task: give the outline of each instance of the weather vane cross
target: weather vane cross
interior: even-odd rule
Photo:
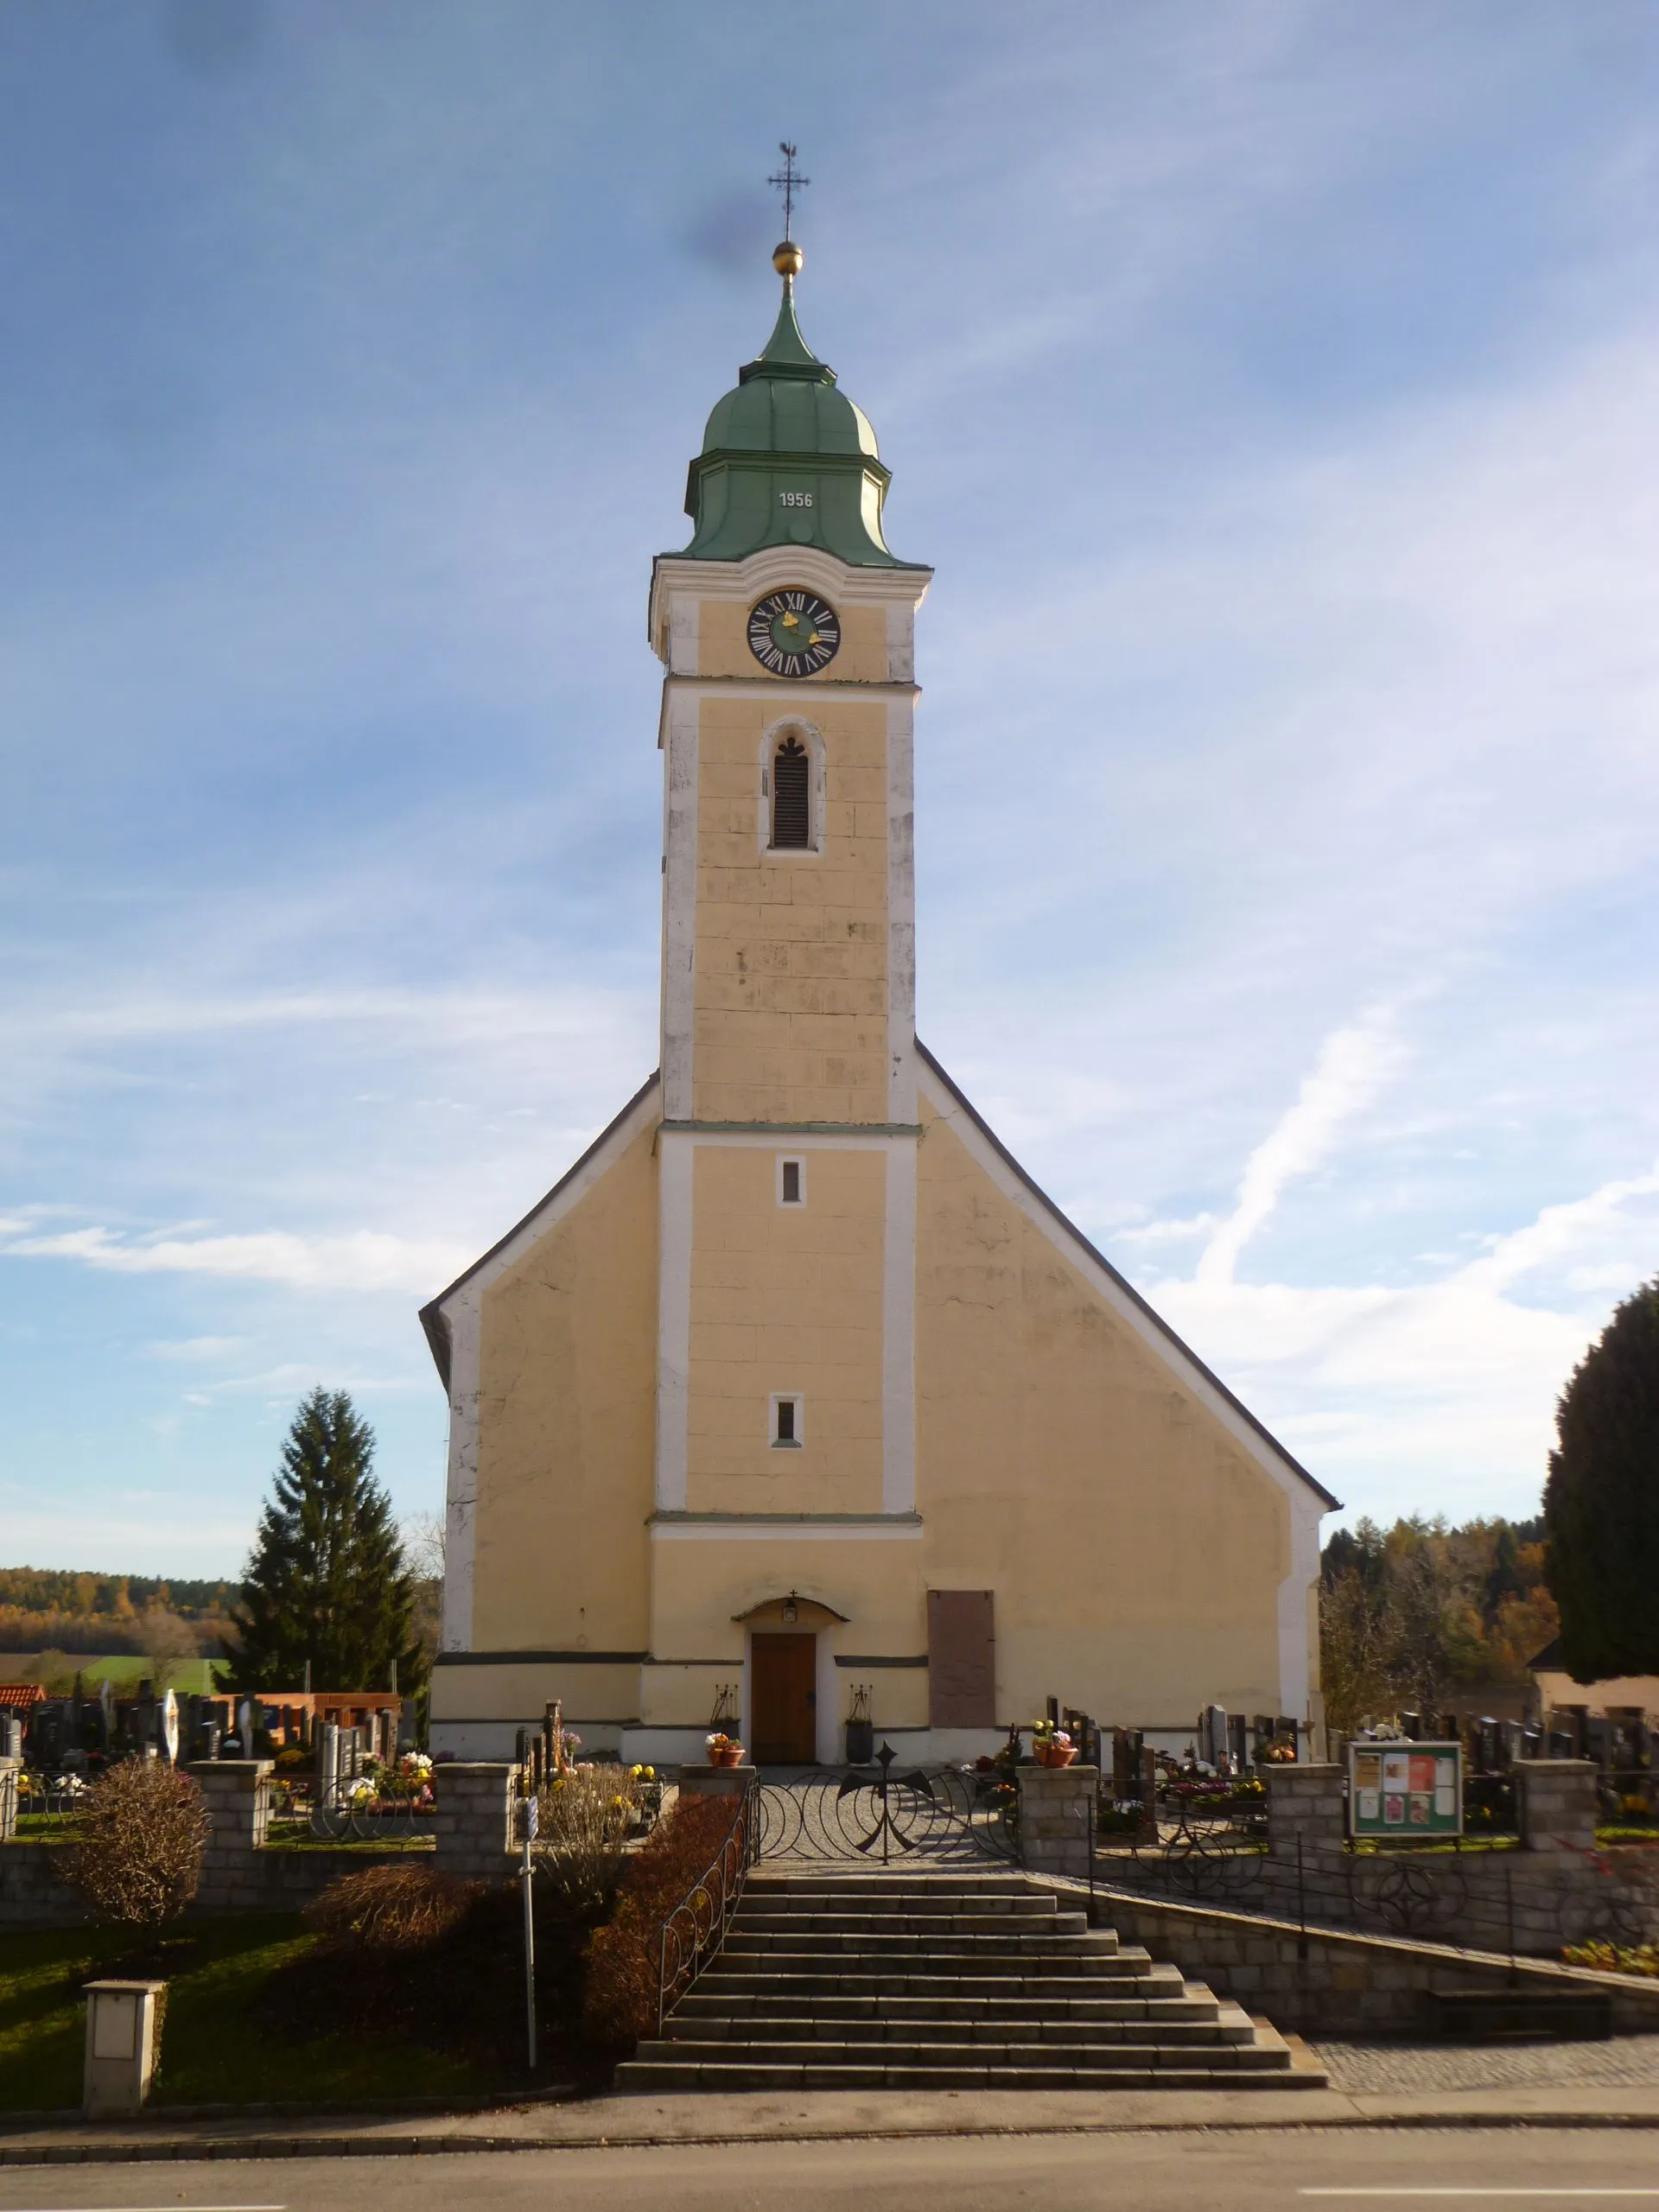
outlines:
[[[779,142],[779,150],[785,156],[784,170],[767,178],[768,185],[783,192],[785,215],[785,240],[792,242],[792,213],[795,194],[811,181],[798,172],[794,166],[798,150],[796,146],[786,142]]]

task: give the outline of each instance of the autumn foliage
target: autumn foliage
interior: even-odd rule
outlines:
[[[583,2031],[594,2042],[617,2045],[636,2039],[654,2027],[658,1993],[660,1937],[666,1921],[701,1883],[703,1886],[686,1927],[706,1927],[720,1906],[720,1877],[715,1862],[723,1860],[728,1882],[741,1857],[741,1840],[735,1833],[744,1806],[736,1797],[682,1797],[632,1859],[620,1885],[613,1919],[596,1932],[589,1947],[583,2013]]]
[[[66,1875],[104,1920],[152,1936],[185,1908],[197,1891],[212,1825],[201,1792],[193,1779],[166,1763],[133,1758],[111,1766],[75,1803],[75,1840],[67,1855]]]

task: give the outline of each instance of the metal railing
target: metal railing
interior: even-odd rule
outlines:
[[[750,1872],[760,1856],[759,1783],[752,1781],[739,1801],[730,1828],[705,1872],[664,1918],[657,1936],[657,2033],[660,2036],[668,2012],[690,1988],[721,1948]]]
[[[15,1814],[7,1808],[7,1817],[0,1826],[10,1830],[13,1840],[19,1841],[65,1841],[73,1834],[76,1803],[90,1785],[85,1777],[47,1768],[25,1767],[12,1770],[11,1785],[16,1790]]]

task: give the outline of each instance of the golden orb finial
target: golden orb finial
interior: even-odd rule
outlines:
[[[780,276],[791,279],[799,274],[804,264],[804,256],[801,247],[791,239],[786,238],[776,246],[772,257],[774,268]]]

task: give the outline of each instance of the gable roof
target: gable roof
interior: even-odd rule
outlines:
[[[1104,1274],[1112,1287],[1165,1341],[1174,1363],[1183,1365],[1224,1400],[1288,1471],[1294,1475],[1321,1499],[1328,1510],[1339,1510],[1341,1503],[1302,1465],[1212,1371],[1036,1183],[995,1134],[930,1051],[917,1038],[915,1049],[929,1071],[1004,1166],[1079,1254],[1086,1265]]]
[[[449,1389],[451,1343],[444,1307],[447,1301],[508,1249],[525,1231],[534,1227],[611,1145],[659,1082],[660,1070],[652,1074],[603,1131],[536,1205],[448,1286],[420,1310],[419,1318],[445,1389]]]

